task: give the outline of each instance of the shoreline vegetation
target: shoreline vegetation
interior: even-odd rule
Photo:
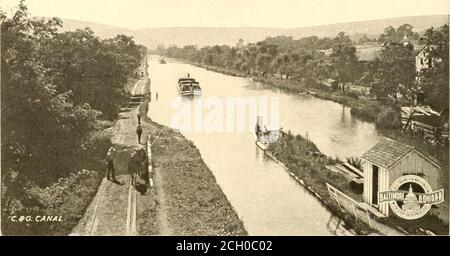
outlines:
[[[249,78],[256,82],[260,82],[274,87],[280,89],[285,92],[293,94],[309,94],[315,97],[335,102],[351,108],[351,115],[361,120],[375,123],[378,128],[388,130],[397,129],[401,126],[399,113],[389,113],[392,108],[379,106],[379,102],[374,100],[357,98],[359,97],[351,91],[343,94],[339,92],[333,91],[329,88],[325,86],[319,86],[307,87],[297,81],[284,79],[264,77],[246,74],[238,71],[201,64],[181,59],[177,59],[179,60],[201,68],[227,75],[238,77]],[[380,116],[380,112],[388,112],[391,116],[393,120],[390,120],[389,125],[384,124],[385,119]]]
[[[360,220],[356,220],[353,216],[344,211],[337,205],[335,200],[330,196],[325,182],[329,183],[340,190],[354,198],[362,198],[361,195],[357,194],[349,188],[347,179],[340,175],[326,170],[325,166],[337,163],[337,160],[321,154],[313,142],[299,135],[294,135],[289,132],[283,134],[278,142],[270,145],[267,150],[271,157],[280,162],[291,172],[300,179],[300,184],[316,197],[332,213],[344,221],[346,229],[354,232],[359,235],[366,235],[378,232],[366,223]]]

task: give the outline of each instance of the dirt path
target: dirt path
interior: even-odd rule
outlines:
[[[113,135],[111,140],[116,149],[114,156],[115,173],[117,181],[113,182],[104,178],[99,186],[98,191],[87,210],[84,216],[72,232],[81,235],[133,235],[137,234],[137,206],[138,202],[136,189],[130,185],[130,181],[128,173],[128,155],[131,150],[139,146],[136,133],[138,108],[137,107],[127,112],[120,113],[119,118],[113,128]],[[143,144],[147,135],[145,128],[141,140],[141,144]],[[144,91],[140,87],[135,90]],[[144,86],[144,81],[139,85]]]
[[[201,158],[200,153],[193,143],[187,140],[179,133],[169,128],[153,122],[148,118],[146,109],[150,98],[146,98],[139,108],[135,108],[121,114],[113,129],[112,143],[117,146],[114,161],[117,183],[103,179],[96,195],[78,225],[73,229],[72,233],[82,235],[232,235],[243,235],[247,234],[240,220],[218,185],[213,175]],[[138,145],[136,131],[138,110],[141,115],[141,126],[143,130],[141,143],[145,143],[149,135],[151,139],[152,170],[154,186],[150,187],[144,194],[139,193],[129,185],[130,181],[127,173],[128,153]],[[147,92],[149,79],[142,79],[146,82],[138,82],[132,90],[136,92]]]

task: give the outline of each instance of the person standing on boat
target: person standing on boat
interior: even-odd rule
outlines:
[[[255,132],[257,139],[258,142],[260,138],[261,130],[259,124],[257,123],[255,128]]]

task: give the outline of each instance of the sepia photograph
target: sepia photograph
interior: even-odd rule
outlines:
[[[196,252],[214,254],[219,251],[272,251],[271,236],[449,236],[449,0],[140,0],[0,0],[1,151],[1,236],[122,236],[187,237],[174,240],[173,249],[181,253]],[[191,236],[240,237],[213,244],[207,240],[188,241]],[[264,240],[251,240],[256,236],[266,236]]]

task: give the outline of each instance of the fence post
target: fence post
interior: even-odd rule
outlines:
[[[151,135],[148,135],[147,142],[147,149],[148,167],[148,171],[150,187],[154,186],[153,185],[153,177],[152,160],[151,143]]]
[[[370,218],[370,216],[367,209],[365,208],[366,213],[369,224],[370,227],[373,228]]]

